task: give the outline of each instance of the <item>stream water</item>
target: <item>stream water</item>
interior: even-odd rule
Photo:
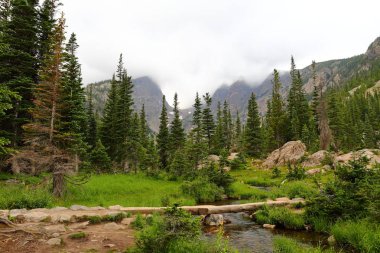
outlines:
[[[287,237],[292,238],[303,244],[315,246],[322,245],[326,245],[327,240],[327,236],[319,233],[310,232],[305,230],[295,231],[296,230],[270,229],[265,229],[258,225],[243,213],[226,213],[222,215],[227,219],[231,221],[231,223],[224,225],[224,230],[225,236],[229,239],[230,245],[244,252],[261,253],[269,253],[273,252],[273,238],[277,235],[283,235]],[[215,238],[216,234],[215,228],[205,228],[204,233],[205,237],[211,238]],[[229,200],[214,204],[215,205],[220,205],[235,204],[238,202]]]

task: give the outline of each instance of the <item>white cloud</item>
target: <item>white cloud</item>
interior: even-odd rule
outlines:
[[[223,83],[230,83],[238,79],[244,79],[253,83],[259,82],[275,68],[288,69],[290,55],[294,55],[298,66],[302,67],[307,65],[314,59],[318,61],[352,56],[364,52],[368,46],[380,33],[378,29],[380,2],[373,0],[352,1],[336,0],[305,1],[299,0],[285,1],[277,0],[176,0],[65,0],[62,9],[66,12],[68,32],[76,32],[80,46],[79,56],[82,64],[84,80],[86,83],[110,78],[115,70],[119,53],[123,52],[129,74],[135,77],[148,75],[158,82],[169,99],[177,90],[182,107],[191,105],[196,91],[203,93],[207,91],[212,92]]]

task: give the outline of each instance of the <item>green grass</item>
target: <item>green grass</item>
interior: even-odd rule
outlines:
[[[51,195],[47,189],[42,189],[40,188],[36,189],[23,185],[5,185],[0,182],[0,209],[18,209],[25,208],[29,209],[49,207],[53,207],[53,199]]]
[[[271,224],[281,228],[292,229],[304,229],[305,221],[302,214],[293,213],[290,209],[283,207],[271,207],[265,206],[255,213],[255,219],[258,224]]]
[[[332,226],[331,233],[335,238],[338,243],[344,246],[347,246],[356,250],[356,251],[365,253],[380,252],[380,225],[366,221],[362,220],[363,221],[351,221],[339,222]]]
[[[70,234],[69,237],[71,239],[82,239],[87,237],[87,235],[83,232],[77,232],[79,233]]]
[[[292,239],[284,237],[285,236],[276,236],[274,239],[274,252],[277,253],[331,253],[335,252],[331,249],[327,250],[324,250],[320,247],[314,248],[307,246],[299,244],[298,242]]]
[[[70,186],[67,195],[61,200],[56,202],[57,205],[69,206],[73,204],[80,204],[90,206],[105,206],[105,207],[113,205],[132,206],[136,207],[143,206],[151,207],[152,206],[162,206],[161,199],[167,195],[172,203],[179,203],[183,205],[194,205],[196,200],[192,197],[182,194],[181,188],[181,182],[175,182],[149,178],[142,174],[120,174],[118,175],[96,175],[92,176],[89,182],[80,186]]]

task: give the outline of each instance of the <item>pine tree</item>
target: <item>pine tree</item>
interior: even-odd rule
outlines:
[[[143,103],[142,108],[140,114],[140,135],[140,142],[143,147],[147,149],[150,144],[149,135],[149,130],[148,123],[147,123],[145,110],[145,106]]]
[[[138,113],[134,113],[132,120],[130,123],[130,130],[129,130],[131,135],[126,140],[125,147],[126,145],[126,157],[129,163],[133,169],[136,174],[138,169],[138,168],[141,162],[142,163],[143,162],[145,158],[146,152],[145,148],[141,145],[140,140],[141,133],[140,132],[141,127],[140,126],[140,119]]]
[[[258,110],[258,106],[256,100],[255,94],[253,93],[252,92],[248,105],[248,113],[246,126],[245,131],[245,150],[248,155],[250,155],[254,157],[259,157],[262,153],[262,137],[260,125],[260,118]]]
[[[279,72],[274,68],[273,76],[273,80],[272,82],[273,86],[271,99],[268,102],[268,111],[266,116],[266,120],[267,126],[270,133],[269,138],[272,140],[269,140],[269,151],[281,147],[285,143],[287,139],[286,122],[286,112],[284,107],[284,103],[281,94],[281,89],[282,85],[279,76]]]
[[[163,96],[162,101],[162,109],[161,113],[160,120],[159,132],[157,136],[157,140],[158,150],[160,158],[161,168],[166,169],[168,165],[169,155],[170,143],[170,139],[168,125],[168,119],[167,110],[165,105],[166,103],[165,96]]]
[[[302,81],[300,73],[295,67],[294,59],[295,58],[291,57],[291,66],[290,75],[292,80],[291,85],[289,92],[288,99],[288,110],[289,120],[291,127],[292,139],[298,139],[302,138],[302,130],[303,126],[309,124],[309,106],[306,98],[305,93],[302,87]]]
[[[11,138],[13,146],[19,145],[23,138],[23,131],[22,126],[31,121],[30,111],[33,106],[33,90],[38,80],[37,59],[36,54],[38,50],[37,37],[38,31],[37,8],[38,0],[14,0],[3,2],[4,13],[1,21],[0,60],[0,84],[8,86],[11,91],[18,93],[21,97],[21,101],[13,100],[13,109],[7,111],[0,124],[4,130],[6,130]]]
[[[172,153],[173,153],[177,150],[183,148],[185,144],[185,134],[181,118],[180,117],[178,105],[178,98],[177,93],[175,93],[174,98],[174,102],[173,111],[174,117],[171,123],[170,128],[170,148]]]
[[[328,120],[328,127],[331,129],[332,139],[333,144],[336,149],[339,149],[341,141],[343,137],[340,133],[342,132],[343,126],[342,117],[336,97],[334,93],[331,93],[329,97],[328,106],[328,110],[327,114]],[[358,119],[358,116],[354,118]]]
[[[202,113],[202,122],[204,134],[208,145],[208,150],[210,154],[212,143],[215,129],[215,125],[211,109],[212,99],[209,93],[206,93],[203,97],[205,102],[205,106]]]
[[[94,112],[93,107],[93,84],[90,84],[89,89],[88,99],[87,108],[87,124],[86,131],[87,129],[86,136],[86,141],[89,146],[91,151],[96,145],[98,140],[98,130],[97,123]]]
[[[75,157],[76,172],[79,170],[79,156],[83,157],[86,153],[85,137],[87,118],[86,118],[84,89],[82,87],[81,67],[77,59],[76,53],[78,46],[75,34],[72,34],[65,48],[63,55],[62,91],[63,108],[61,114],[61,121],[60,130],[68,141],[66,144],[66,149],[70,151]]]
[[[112,166],[112,164],[104,146],[103,145],[99,139],[90,154],[90,160],[93,167],[100,172],[111,172]]]
[[[111,160],[115,160],[116,159],[119,146],[117,133],[120,131],[118,121],[119,120],[117,116],[118,109],[117,104],[118,106],[118,98],[119,100],[117,83],[114,76],[111,82],[111,86],[105,106],[100,131],[100,137],[103,144],[104,145]]]
[[[219,154],[221,152],[225,145],[225,140],[223,134],[223,118],[221,104],[218,100],[217,109],[216,124],[214,137],[213,140],[214,152],[215,154]]]

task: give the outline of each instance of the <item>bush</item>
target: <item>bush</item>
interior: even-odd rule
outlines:
[[[286,176],[287,179],[290,180],[301,180],[305,178],[306,177],[305,170],[301,165],[296,165],[292,166],[291,164],[288,164],[288,174]]]
[[[380,228],[379,224],[374,224],[364,220],[354,221],[339,222],[332,226],[331,232],[335,238],[338,243],[353,248],[359,252],[380,252]]]
[[[213,202],[222,198],[222,194],[224,193],[223,189],[219,187],[215,184],[208,181],[204,179],[197,179],[191,182],[186,182],[182,185],[182,189],[183,193],[187,194],[194,197],[196,199],[197,203],[208,202]]]
[[[84,232],[80,232],[78,233],[70,234],[69,237],[71,239],[82,239],[87,237],[87,236]]]
[[[246,161],[244,155],[240,154],[235,158],[235,159],[230,162],[230,166],[231,170],[238,170],[245,169],[246,165]]]
[[[272,169],[272,178],[279,178],[281,175],[281,170],[277,167],[276,167]]]
[[[303,229],[304,227],[305,222],[302,215],[291,212],[288,208],[282,207],[273,208],[266,206],[264,206],[261,210],[257,211],[255,215],[256,221],[257,223],[262,224],[272,224],[277,226],[277,227],[289,229]]]

